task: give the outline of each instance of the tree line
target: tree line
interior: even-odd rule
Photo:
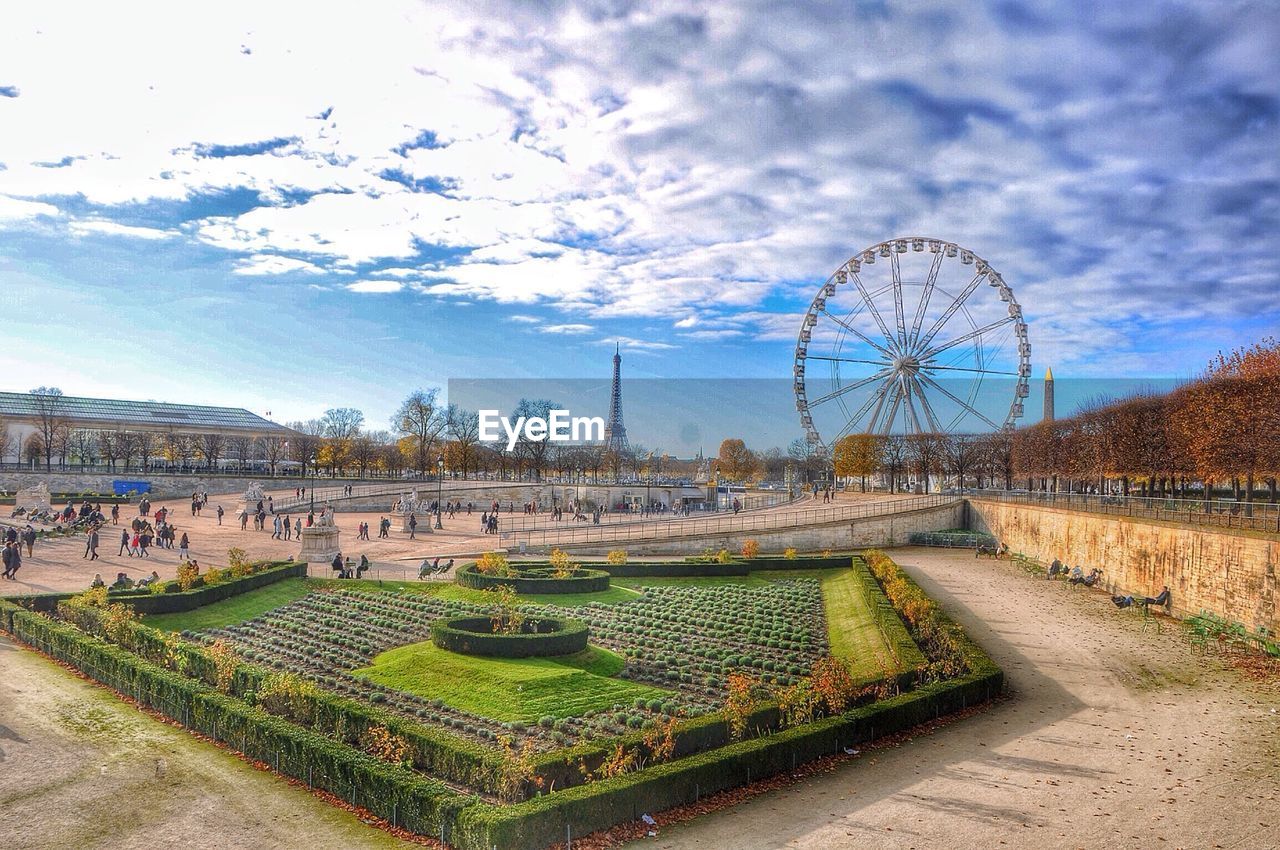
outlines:
[[[983,434],[847,435],[832,447],[834,474],[862,485],[877,477],[892,490],[911,478],[928,490],[931,482],[946,481],[961,486],[1012,488],[1016,485],[1035,490],[1190,498],[1226,491],[1239,500],[1250,501],[1265,488],[1269,502],[1277,501],[1277,480],[1280,475],[1280,343],[1269,337],[1258,343],[1215,357],[1203,374],[1168,393],[1141,393],[1118,399],[1092,399],[1070,418],[1045,421],[1017,430]]]

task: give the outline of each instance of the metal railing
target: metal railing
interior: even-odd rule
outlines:
[[[1108,515],[1176,522],[1204,526],[1253,530],[1280,534],[1280,504],[1270,502],[1225,500],[1183,499],[1152,497],[1022,491],[980,490],[968,489],[963,492],[971,498],[1013,504],[1024,504]]]
[[[301,498],[290,496],[273,500],[272,506],[276,512],[295,512],[308,509],[313,502],[319,508],[331,502],[364,498],[389,497],[386,510],[390,510],[391,502],[402,495],[416,489],[420,500],[429,504],[437,499],[437,482],[433,480],[387,484],[352,485],[348,495],[347,486],[308,488],[306,495]],[[523,500],[499,499],[499,526],[505,532],[540,530],[571,526],[575,521],[572,515],[566,512],[565,518],[558,521],[551,519],[549,495],[544,495],[539,501],[539,513],[529,514],[523,513]],[[443,489],[443,501],[474,502],[473,515],[478,519],[480,514],[489,510],[492,499],[477,500],[468,497],[466,490],[537,485],[530,482],[497,482],[446,478]],[[737,497],[742,505],[740,513],[763,510],[791,504],[806,497],[802,492],[779,492]],[[647,516],[627,511],[609,511],[602,520],[612,525],[640,522],[666,522],[686,518],[670,512]],[[720,515],[732,512],[730,507],[699,503],[692,513]],[[556,499],[555,505],[564,508],[564,499]],[[636,487],[644,485],[601,485],[588,486],[623,486]],[[423,514],[429,513],[424,506]]]
[[[510,530],[499,532],[503,546],[523,544],[534,546],[621,542],[690,537],[739,532],[757,532],[875,517],[945,506],[961,501],[960,496],[940,494],[934,495],[833,507],[764,512],[706,519],[694,518],[533,530]]]

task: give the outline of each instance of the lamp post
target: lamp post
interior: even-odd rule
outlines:
[[[309,514],[314,515],[314,502],[316,474],[315,466],[317,459],[317,453],[311,453],[310,461],[312,476],[312,485],[310,489],[310,507]]]
[[[442,524],[441,520],[442,510],[442,489],[445,461],[443,455],[440,455],[437,461],[438,481],[438,495],[436,507],[436,516],[435,529],[442,530]]]

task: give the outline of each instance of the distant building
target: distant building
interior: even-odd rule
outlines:
[[[1054,421],[1055,417],[1054,380],[1051,368],[1047,368],[1044,382],[1044,393],[1043,416],[1043,421]]]
[[[57,431],[90,436],[87,440],[67,439],[68,447],[81,446],[77,453],[93,452],[95,458],[101,458],[96,437],[101,434],[151,435],[157,445],[164,437],[205,438],[217,434],[225,443],[239,438],[288,437],[293,431],[244,409],[237,408],[65,396],[43,398],[29,393],[0,392],[0,438],[7,432],[8,440],[0,439],[0,461],[10,463],[24,460],[23,449],[34,436],[42,434],[44,419],[57,423]],[[54,461],[63,460],[62,453],[71,454],[72,450],[54,451]]]
[[[620,349],[616,346],[613,361],[613,369],[610,408],[605,430],[605,440],[606,450],[618,457],[625,457],[630,452],[623,418],[620,370],[621,362]]]

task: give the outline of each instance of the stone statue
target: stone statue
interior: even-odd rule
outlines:
[[[244,494],[244,499],[246,503],[256,503],[265,499],[263,487],[261,483],[255,481],[250,483]]]
[[[421,511],[421,504],[416,489],[412,493],[402,495],[399,501],[398,513],[405,514],[418,513]]]
[[[334,514],[334,510],[331,505],[325,505],[316,521],[315,525],[321,527],[334,527],[336,524]]]

